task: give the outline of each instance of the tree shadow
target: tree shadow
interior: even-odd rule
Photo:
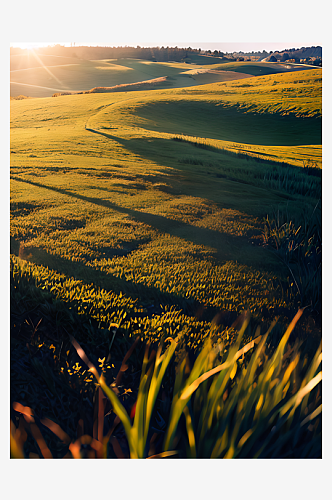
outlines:
[[[272,205],[284,204],[296,199],[291,195],[255,185],[255,181],[249,182],[240,179],[228,178],[215,171],[221,161],[227,164],[229,160],[229,156],[221,150],[211,151],[206,151],[209,155],[205,161],[197,161],[197,148],[191,142],[176,142],[169,139],[159,138],[144,139],[140,138],[124,139],[111,134],[90,128],[86,128],[86,130],[118,143],[135,155],[168,168],[165,172],[165,183],[172,182],[169,193],[180,194],[200,198],[204,197],[224,208],[243,210],[244,205],[246,214],[254,216],[266,216]],[[194,164],[187,165],[179,161],[179,157],[184,150]],[[248,171],[248,159],[237,158],[237,164]],[[209,186],[205,190],[202,196],[202,188],[205,183]],[[272,167],[268,165],[266,168],[267,174]],[[200,155],[206,150],[199,148]],[[234,162],[230,164],[234,169]],[[178,147],[178,152],[173,150]]]
[[[39,182],[12,176],[11,178],[17,181],[27,183],[34,186],[50,190],[64,195],[100,206],[128,215],[132,218],[149,226],[157,230],[161,233],[166,233],[170,235],[196,244],[210,247],[216,258],[220,261],[235,261],[240,264],[249,266],[253,266],[261,270],[270,271],[274,271],[279,264],[274,256],[265,248],[258,246],[254,246],[247,236],[234,236],[226,233],[222,233],[206,228],[194,226],[189,224],[162,216],[125,207],[118,205],[113,202],[99,198],[86,196],[78,193],[74,193],[66,189],[52,186],[48,186]]]
[[[163,306],[174,306],[188,316],[199,316],[200,320],[211,321],[218,311],[215,307],[209,306],[204,306],[197,300],[193,298],[188,298],[163,291],[153,286],[149,286],[120,278],[105,271],[88,266],[81,262],[74,262],[58,255],[54,255],[43,249],[36,247],[26,247],[25,249],[17,239],[10,237],[10,253],[22,259],[47,268],[57,272],[81,281],[85,284],[89,285],[119,294],[120,292],[137,301],[137,305],[145,308],[143,313],[138,312],[133,315],[137,317],[141,316],[150,317],[154,314],[161,314]]]

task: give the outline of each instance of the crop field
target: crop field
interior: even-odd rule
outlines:
[[[120,358],[135,339],[145,342],[177,339],[179,356],[182,349],[198,354],[211,333],[216,344],[231,345],[237,334],[234,319],[249,310],[254,324],[264,328],[278,316],[280,328],[286,327],[301,306],[306,309],[296,331],[300,339],[319,341],[321,333],[321,193],[322,145],[321,69],[284,70],[274,73],[275,65],[234,63],[221,65],[162,63],[134,60],[67,62],[59,58],[58,66],[47,60],[52,76],[42,66],[32,71],[18,61],[11,75],[13,94],[38,95],[23,90],[23,85],[37,85],[39,98],[11,100],[11,254],[12,304],[20,310],[11,320],[17,349],[24,331],[18,316],[26,318],[31,308],[57,308],[54,330],[50,338],[40,338],[35,321],[31,326],[37,349],[53,350],[60,364],[57,369],[70,373],[70,366],[61,359],[62,345],[56,338],[60,331],[70,330],[70,314],[80,319],[80,326],[74,335],[87,348],[95,349],[115,330],[109,348]],[[51,97],[54,92],[39,87],[53,87],[60,91],[79,91],[144,81],[167,76],[162,86],[151,91],[103,92]],[[245,341],[253,340],[253,331],[250,327],[244,336]],[[79,381],[88,387],[92,380],[85,374]],[[33,404],[26,394],[21,404]],[[18,381],[12,390],[20,392]],[[277,329],[276,343],[282,338]]]

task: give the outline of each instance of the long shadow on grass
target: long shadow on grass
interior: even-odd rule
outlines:
[[[145,312],[136,314],[137,315],[150,316],[153,314],[160,314],[162,311],[161,306],[169,306],[173,305],[185,314],[189,316],[199,316],[200,320],[211,321],[214,316],[220,311],[213,307],[204,307],[196,300],[192,298],[188,298],[161,291],[155,287],[124,280],[99,269],[96,269],[79,262],[73,262],[57,255],[53,255],[43,249],[35,247],[29,247],[26,251],[22,251],[20,243],[17,239],[10,237],[10,253],[35,264],[44,266],[57,272],[81,281],[88,285],[92,284],[96,287],[119,294],[120,292],[133,299],[138,301],[138,305],[145,307]],[[234,321],[237,315],[234,311],[227,314],[227,309],[223,315],[224,319]]]
[[[197,245],[204,245],[216,250],[215,257],[221,261],[236,261],[240,264],[254,266],[261,270],[272,271],[278,263],[274,258],[271,253],[264,248],[255,246],[245,237],[239,236],[235,236],[200,227],[193,226],[182,222],[166,218],[166,217],[123,207],[104,199],[86,196],[72,192],[66,189],[48,186],[38,182],[12,176],[11,178],[17,181],[28,183],[37,187],[51,190],[64,195],[126,214],[135,219],[156,229],[162,233],[166,233],[193,243]]]
[[[201,197],[204,187],[204,197],[227,208],[243,210],[254,216],[265,216],[272,204],[281,204],[294,199],[292,195],[271,190],[265,187],[258,186],[254,174],[246,180],[239,178],[229,178],[221,179],[223,176],[213,172],[214,168],[210,162],[217,161],[216,166],[221,161],[228,162],[229,152],[224,152],[215,148],[208,152],[211,156],[198,168],[192,165],[186,166],[178,160],[181,151],[173,149],[184,146],[191,149],[195,146],[189,142],[176,142],[160,138],[147,141],[140,139],[125,139],[93,129],[87,128],[86,130],[121,144],[125,149],[142,158],[155,162],[173,170],[172,179],[172,188],[186,195]],[[247,159],[238,158],[239,164],[248,170]],[[279,167],[281,163],[276,163]]]
[[[238,210],[254,217],[264,217],[275,210],[285,209],[294,215],[302,211],[303,205],[296,196],[306,194],[306,204],[313,209],[317,201],[321,196],[321,170],[317,168],[302,168],[270,160],[251,157],[244,154],[223,150],[208,146],[200,149],[200,155],[203,149],[207,151],[208,155],[196,159],[195,143],[184,141],[173,141],[162,138],[154,138],[148,141],[144,139],[125,139],[100,131],[86,128],[86,130],[117,142],[134,154],[167,167],[172,169],[172,174],[168,170],[164,181],[169,185],[159,189],[171,194],[188,196],[208,199],[222,208]],[[275,179],[284,183],[284,176],[293,175],[296,171],[299,191],[286,191],[288,182],[286,178],[286,185],[278,190],[269,187],[262,184],[263,173],[268,179],[275,167],[277,171]],[[189,156],[189,164],[181,163],[181,156],[184,152]],[[256,168],[258,164],[261,178],[257,177]],[[226,168],[225,172],[217,166],[222,164]],[[237,170],[246,173],[237,177]],[[312,183],[313,178],[316,182]]]
[[[257,138],[259,135],[259,144],[266,146],[288,146],[311,145],[320,145],[322,140],[322,121],[320,117],[308,117],[304,119],[291,114],[284,115],[277,113],[258,113],[244,112],[239,105],[225,106],[216,106],[206,102],[198,101],[188,101],[182,100],[175,103],[161,101],[148,104],[136,110],[134,115],[145,120],[141,126],[148,130],[169,133],[179,133],[183,131],[190,135],[198,135],[202,137],[232,141],[236,138],[236,142],[247,144],[257,144]]]

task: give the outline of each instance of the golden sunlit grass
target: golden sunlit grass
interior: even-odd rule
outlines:
[[[217,125],[218,119],[222,125],[223,111],[218,108],[216,93],[220,96],[227,90],[230,99],[246,99],[246,106],[250,109],[257,94],[265,110],[269,89],[293,82],[294,96],[298,91],[298,109],[305,109],[310,118],[300,119],[305,131],[298,139],[312,137],[312,106],[301,97],[300,88],[314,88],[318,69],[309,71],[255,78],[248,91],[240,82],[197,87],[189,92],[180,90],[130,93],[66,96],[56,99],[15,101],[12,105],[11,165],[12,173],[12,205],[11,236],[25,247],[25,256],[33,255],[45,265],[52,261],[58,270],[70,273],[72,262],[83,265],[91,283],[97,281],[109,290],[108,279],[132,293],[136,285],[144,287],[148,295],[155,291],[198,301],[207,306],[238,309],[249,307],[256,313],[284,306],[284,294],[276,292],[280,281],[286,280],[279,264],[270,253],[261,247],[262,218],[276,206],[295,214],[314,206],[320,196],[320,177],[304,176],[298,168],[294,174],[277,165],[291,157],[293,163],[303,165],[303,158],[320,161],[320,145],[276,146],[247,145],[206,137],[211,122],[213,134],[222,134]],[[262,138],[260,122],[254,122],[260,115],[246,113],[252,123],[249,129],[227,125],[235,138],[240,132]],[[264,140],[278,141],[271,129],[279,124],[277,116],[264,113]],[[155,130],[187,126],[196,132],[194,137],[151,130],[152,117]],[[258,156],[275,160],[272,165],[256,163]],[[280,132],[284,141],[294,140],[287,128]],[[228,118],[236,121],[238,112],[231,109]],[[319,90],[317,90],[315,109],[319,110]],[[299,78],[306,82],[306,86],[296,83]],[[195,105],[200,105],[195,119]],[[60,258],[56,265],[52,256]],[[236,154],[226,156],[227,150]]]
[[[32,459],[41,456],[105,457],[110,449],[117,456],[179,456],[198,457],[291,456],[292,440],[297,456],[319,456],[320,438],[319,352],[310,355],[310,364],[297,345],[286,350],[278,328],[270,344],[265,335],[256,342],[251,325],[238,339],[233,316],[250,309],[255,324],[278,319],[285,326],[299,306],[307,309],[300,331],[304,340],[319,332],[321,265],[321,89],[320,70],[315,69],[179,89],[75,95],[11,101],[11,288],[15,360],[16,422],[11,428],[13,456],[22,456],[26,445]],[[151,356],[131,350],[135,368],[129,373],[127,361],[120,361],[134,340],[172,346]],[[86,411],[93,394],[96,418],[92,433],[78,423],[77,407],[82,404]],[[158,79],[159,64],[127,60],[126,75],[145,70]],[[32,419],[46,411],[48,430],[64,442],[50,445]],[[104,414],[111,411],[99,385],[104,388],[118,417],[104,430]],[[121,445],[115,430],[121,419],[125,426],[129,447]],[[185,78],[177,72],[194,68],[166,65],[170,78]],[[59,437],[62,407],[68,437]],[[178,375],[172,379],[172,353],[178,363]],[[164,421],[160,428],[155,421],[154,405]],[[168,391],[162,403],[157,397],[159,386]],[[81,345],[77,352],[69,342],[70,334]],[[84,365],[87,353],[98,374]],[[130,386],[119,384],[124,371],[130,382]],[[71,66],[76,79],[83,67]],[[135,378],[144,361],[141,382]],[[113,68],[122,84],[123,71]],[[150,428],[152,424],[158,434],[152,439]],[[53,74],[61,80],[60,67]],[[107,60],[97,66],[108,67]],[[189,359],[181,361],[187,350]],[[161,445],[160,431],[166,439]],[[40,65],[39,71],[50,76]],[[113,70],[99,70],[105,75]]]

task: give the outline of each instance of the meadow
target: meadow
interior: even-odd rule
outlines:
[[[93,89],[113,89],[118,86],[128,86],[123,90],[143,90],[151,80],[150,88],[173,88],[193,86],[211,83],[236,80],[253,76],[275,73],[302,70],[307,68],[294,65],[259,63],[237,63],[221,62],[220,58],[192,55],[186,62],[172,61],[156,61],[132,58],[94,59],[83,59],[69,55],[51,55],[39,54],[33,51],[24,55],[12,55],[10,62],[10,96],[15,97],[22,96],[39,97],[50,97],[54,94],[67,92],[74,93],[89,91]]]
[[[48,97],[57,92],[78,92],[87,91],[96,87],[113,87],[118,85],[133,84],[158,79],[156,87],[167,88],[191,86],[204,83],[203,79],[211,66],[171,62],[156,62],[132,59],[83,60],[71,57],[49,56],[31,56],[28,62],[24,56],[11,56],[11,96],[17,96],[22,94],[34,97]],[[216,73],[209,72],[205,80],[212,82],[246,77],[250,75],[227,71]]]
[[[32,426],[24,441],[14,433],[31,423],[31,407],[41,422],[65,427],[67,436],[60,447],[48,433],[48,444],[54,456],[81,456],[72,443],[87,433],[104,446],[101,456],[151,457],[157,452],[169,457],[178,439],[180,456],[283,456],[287,448],[265,448],[252,427],[262,416],[247,414],[233,433],[231,409],[242,401],[236,387],[256,388],[263,364],[260,391],[253,391],[256,411],[265,408],[271,430],[275,422],[269,413],[283,400],[284,408],[278,429],[284,437],[297,424],[300,447],[292,456],[319,456],[320,397],[317,384],[292,408],[291,398],[317,376],[321,330],[321,69],[274,72],[276,65],[229,63],[204,68],[194,64],[117,61],[90,61],[66,67],[66,84],[59,89],[81,90],[132,83],[168,76],[158,89],[126,92],[97,92],[11,100],[11,295],[12,422],[13,456],[44,457]],[[181,397],[193,381],[227,360],[227,377],[197,385],[196,399]],[[220,406],[232,401],[229,411],[230,427],[214,427],[199,414],[199,401],[205,398],[203,388],[209,391],[205,410],[215,422],[220,420]],[[150,421],[140,422],[144,396],[155,420],[154,403],[165,421],[152,447]],[[132,416],[145,441],[137,443],[128,424],[137,395],[137,417]],[[161,343],[164,351],[149,358],[143,345]],[[33,81],[46,88],[45,68],[39,68]],[[184,427],[189,437],[187,449],[175,435]],[[222,81],[222,70],[239,74],[240,79]],[[106,389],[111,383],[129,415]],[[51,70],[59,81],[64,81],[64,66]],[[277,399],[266,398],[269,383],[277,389]],[[302,313],[287,331],[287,341],[283,335],[300,307]],[[294,330],[289,355],[284,352],[289,335]],[[97,365],[106,377],[107,387],[93,367]],[[16,82],[30,69],[16,70]],[[282,389],[276,379],[281,369],[284,374]],[[251,434],[264,452],[249,443]],[[242,357],[257,344],[251,359]],[[156,387],[163,388],[165,395],[160,401]],[[252,375],[246,380],[246,369],[251,362]],[[278,324],[265,336],[277,316]],[[100,387],[114,406],[109,407]],[[90,367],[82,347],[94,364]],[[236,360],[242,355],[241,371]],[[82,360],[91,368],[83,370]]]

